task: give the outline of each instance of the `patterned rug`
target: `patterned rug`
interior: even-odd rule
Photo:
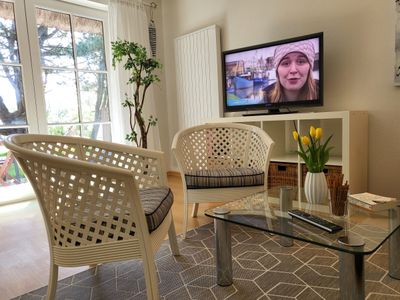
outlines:
[[[216,285],[216,276],[214,254],[214,232],[212,223],[189,232],[186,240],[179,239],[181,256],[173,258],[167,240],[162,246],[156,257],[156,263],[160,281],[159,286],[161,298],[178,300],[189,299],[250,299],[269,300],[282,299],[339,299],[338,278],[338,260],[335,251],[299,242],[288,248],[282,247],[276,242],[278,236],[271,236],[262,232],[244,227],[232,226],[232,245],[234,282],[232,286],[222,287]],[[101,265],[65,279],[58,283],[57,299],[93,300],[98,299],[146,299],[145,283],[141,261],[135,260]],[[400,280],[394,280],[388,276],[387,242],[375,254],[366,257],[366,299],[400,299]],[[47,288],[44,287],[14,299],[43,299]]]

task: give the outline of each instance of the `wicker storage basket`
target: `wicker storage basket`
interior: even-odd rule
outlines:
[[[280,192],[279,187],[286,186],[290,186],[297,187],[297,173],[298,175],[297,167],[297,163],[270,162],[269,169],[268,177],[268,181],[269,195],[273,197],[279,197]],[[293,193],[297,194],[297,189],[293,189]]]
[[[268,181],[268,188],[283,186],[297,186],[297,163],[271,162],[269,166]]]

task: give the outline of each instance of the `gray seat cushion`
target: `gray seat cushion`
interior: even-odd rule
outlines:
[[[141,198],[142,206],[144,210],[146,218],[147,223],[149,228],[149,233],[155,230],[159,227],[171,208],[173,203],[173,194],[171,190],[167,187],[158,187],[156,188],[148,188],[139,190],[139,194]]]
[[[260,170],[257,170],[249,168],[230,168],[228,169],[204,170],[199,170],[188,172],[185,176],[187,188],[188,189],[222,188],[238,187],[257,186],[264,185],[264,172]]]

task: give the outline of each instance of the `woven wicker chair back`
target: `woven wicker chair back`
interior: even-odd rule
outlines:
[[[267,162],[268,156],[264,154],[269,152],[269,146],[273,143],[271,139],[265,132],[258,128],[251,126],[240,124],[223,124],[208,124],[187,129],[178,134],[175,142],[177,155],[182,158],[181,161],[182,167],[185,173],[194,170],[219,169],[247,167],[263,170]]]
[[[34,188],[51,235],[53,246],[58,247],[65,247],[82,246],[131,239],[137,239],[137,231],[142,229],[138,225],[144,221],[138,219],[139,214],[144,215],[140,201],[137,188],[144,188],[154,186],[165,180],[158,175],[161,167],[156,159],[147,159],[140,154],[134,154],[123,151],[131,147],[79,138],[39,135],[15,135],[8,137],[6,143],[17,159]]]

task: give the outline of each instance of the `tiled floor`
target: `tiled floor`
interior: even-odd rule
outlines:
[[[233,286],[223,287],[216,285],[213,226],[210,224],[191,231],[187,240],[178,240],[182,256],[172,257],[167,241],[164,243],[157,255],[156,263],[160,280],[159,285],[161,299],[272,299],[339,299],[338,278],[338,259],[334,251],[296,241],[292,247],[283,248],[276,242],[276,238],[258,231],[236,226],[232,228],[233,242],[232,253],[234,257],[233,267],[234,281]],[[145,284],[141,262],[137,260],[103,265],[95,269],[88,270],[61,281],[58,288],[57,299],[145,299]],[[366,257],[366,299],[400,299],[400,280],[394,280],[388,276],[387,243],[373,255]],[[15,299],[41,299],[47,290],[43,288]]]
[[[46,232],[44,224],[37,201],[33,200],[15,204],[0,206],[0,300],[8,300],[17,296],[47,285],[49,273],[49,251]],[[172,173],[168,176],[169,184],[174,194],[174,198],[173,212],[175,225],[177,233],[182,233],[183,213],[183,196],[181,180],[179,174]],[[198,218],[189,218],[188,222],[189,228],[195,228],[212,221],[203,214],[204,210],[218,204],[212,203],[200,204]],[[59,278],[62,279],[87,269],[87,267],[71,268],[59,267]],[[10,196],[5,192],[0,194],[0,201]],[[14,188],[24,188],[20,185]],[[27,191],[22,191],[17,194],[25,193]]]

